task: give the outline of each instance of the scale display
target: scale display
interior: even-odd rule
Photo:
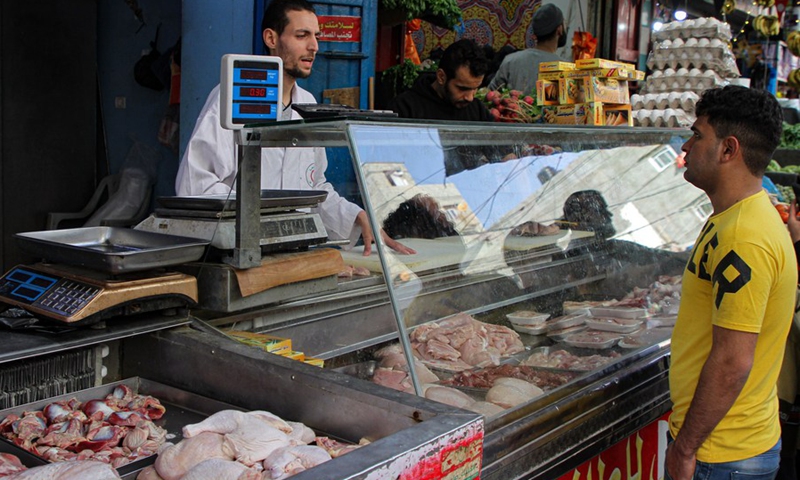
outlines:
[[[223,56],[221,64],[220,105],[220,121],[223,128],[230,129],[240,129],[246,124],[267,123],[279,120],[281,110],[283,66],[280,57],[229,54]]]

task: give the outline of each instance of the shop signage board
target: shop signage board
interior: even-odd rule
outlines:
[[[361,18],[354,16],[326,16],[320,15],[318,18],[321,34],[319,38],[320,41],[337,42],[361,42]]]
[[[571,471],[561,476],[558,480],[661,480],[664,476],[664,460],[666,449],[666,442],[667,422],[669,414],[665,415],[612,446],[598,455]]]

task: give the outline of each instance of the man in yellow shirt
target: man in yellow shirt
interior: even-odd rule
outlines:
[[[752,480],[773,480],[779,466],[780,430],[776,384],[794,308],[798,269],[788,232],[761,186],[762,177],[782,134],[782,113],[775,97],[764,91],[732,86],[706,91],[696,107],[697,120],[692,127],[693,135],[681,148],[686,154],[685,179],[706,192],[715,210],[698,237],[683,276],[681,306],[672,339],[670,382],[673,411],[670,420],[670,434],[674,440],[667,449],[666,461],[667,477],[674,480],[738,478],[737,472]]]

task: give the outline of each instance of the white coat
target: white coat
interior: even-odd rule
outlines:
[[[339,196],[325,177],[327,158],[323,147],[295,147],[291,148],[262,148],[261,188],[265,189],[324,190],[328,192],[326,200],[315,210],[320,216],[332,240],[350,239],[351,245],[360,237],[361,229],[353,224],[361,208]],[[213,194],[226,194],[234,187],[237,171],[236,151],[233,132],[222,128],[220,124],[220,93],[218,85],[211,92],[198,118],[178,171],[175,188],[178,196]],[[317,103],[311,93],[295,85],[292,92],[292,103]],[[301,119],[297,112],[292,111],[292,120]]]

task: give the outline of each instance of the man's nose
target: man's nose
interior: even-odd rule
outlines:
[[[471,91],[467,91],[463,99],[469,102],[472,102],[474,98],[475,92],[474,90],[469,90]]]

